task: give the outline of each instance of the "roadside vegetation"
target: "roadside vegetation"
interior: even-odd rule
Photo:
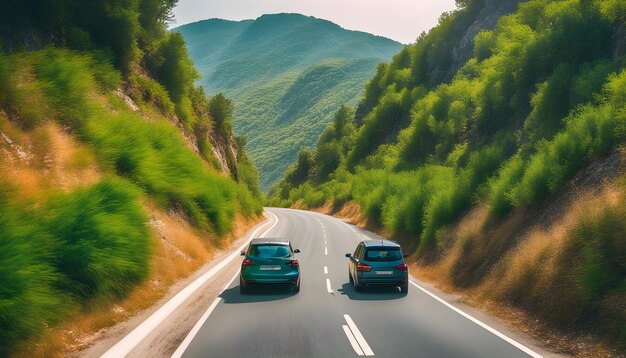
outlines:
[[[189,58],[181,34],[166,32],[166,23],[176,1],[152,0],[121,2],[98,1],[87,3],[69,0],[56,2],[36,1],[4,1],[0,7],[0,103],[0,227],[0,356],[31,352],[32,344],[45,330],[100,305],[109,306],[126,298],[133,289],[150,277],[158,242],[149,213],[154,205],[156,211],[175,213],[192,227],[191,231],[204,238],[205,247],[219,246],[226,240],[237,218],[252,218],[261,214],[262,208],[256,169],[245,154],[245,142],[234,137],[232,130],[232,105],[222,94],[208,99],[201,88],[194,85],[197,74]],[[72,148],[66,172],[57,172],[56,158],[66,154],[49,152],[50,132],[45,130],[52,122],[79,144]],[[93,175],[80,176],[93,168]]]
[[[474,55],[460,68],[449,82],[432,76],[450,69],[448,47],[484,6],[483,1],[462,1],[457,11],[442,16],[439,25],[397,54],[391,63],[379,65],[377,73],[365,87],[365,93],[356,111],[344,107],[337,111],[334,121],[319,138],[316,150],[303,151],[278,184],[270,191],[270,204],[280,206],[321,207],[330,201],[336,211],[346,202],[357,202],[370,224],[381,227],[416,250],[415,259],[424,265],[435,264],[445,258],[455,239],[447,233],[474,206],[484,206],[488,215],[477,239],[483,248],[498,240],[488,233],[522,212],[528,211],[559,190],[584,166],[615,151],[626,139],[625,97],[626,87],[625,54],[620,49],[626,10],[621,1],[558,1],[532,0],[520,3],[516,13],[500,18],[495,29],[478,33],[474,40]],[[613,343],[626,347],[626,314],[623,305],[610,306],[603,302],[624,296],[626,261],[621,210],[608,206],[602,213],[580,219],[580,224],[570,230],[574,238],[565,251],[546,250],[543,257],[556,259],[572,286],[561,286],[561,293],[575,298],[564,301],[562,295],[542,296],[540,302],[548,307],[558,304],[560,308],[554,316],[544,309],[535,309],[558,326],[596,322],[595,327]],[[515,250],[518,243],[512,239],[500,252],[476,251],[472,261],[494,264],[484,271],[475,272],[465,255],[444,273],[458,287],[476,286],[485,282],[488,273],[509,250]],[[524,291],[532,286],[532,273],[517,271],[515,292],[520,293],[514,301],[504,293],[496,298],[527,308],[537,307],[532,293]],[[554,284],[563,276],[555,275],[547,282]],[[472,280],[458,280],[464,271]],[[427,71],[436,65],[440,71]]]

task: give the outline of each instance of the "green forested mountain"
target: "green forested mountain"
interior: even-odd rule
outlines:
[[[390,64],[382,65],[368,84],[356,110],[344,106],[337,111],[333,122],[320,137],[315,150],[304,150],[272,193],[272,205],[318,207],[331,200],[336,210],[349,201],[358,203],[371,224],[380,225],[415,249],[415,258],[427,264],[452,254],[447,280],[461,287],[477,287],[486,282],[507,282],[507,286],[496,285],[484,294],[539,314],[553,324],[595,327],[613,341],[626,346],[626,313],[623,304],[626,293],[626,228],[625,197],[615,206],[600,207],[595,215],[581,216],[581,223],[569,223],[562,247],[547,239],[535,245],[546,245],[535,254],[523,252],[523,235],[512,229],[515,218],[528,218],[548,196],[564,187],[580,168],[623,145],[626,139],[626,60],[624,28],[626,9],[622,0],[524,0],[511,15],[501,17],[493,30],[477,32],[473,38],[473,51],[448,81],[437,73],[455,69],[452,48],[480,20],[480,14],[497,1],[458,1],[460,9],[442,17],[438,26],[398,53]],[[451,232],[471,208],[486,208],[486,218],[472,234],[459,239]],[[523,270],[513,263],[528,262]]]
[[[122,303],[136,287],[166,270],[169,282],[160,281],[164,287],[192,270],[198,258],[183,253],[189,249],[174,243],[198,236],[195,253],[223,243],[233,229],[236,218],[254,218],[262,212],[257,172],[231,131],[232,113],[230,100],[220,95],[209,98],[193,83],[197,75],[180,34],[168,32],[166,26],[177,0],[97,1],[61,0],[7,0],[0,4],[0,355],[51,356],[61,354],[38,347],[37,338],[70,319],[78,319],[95,308],[106,309]],[[177,250],[187,268],[163,267],[172,261],[167,247]],[[157,216],[175,212],[179,221],[166,226]],[[115,312],[107,311],[107,321],[97,329],[116,323]],[[167,238],[159,229],[179,228],[181,232]],[[153,298],[160,292],[147,289],[141,293]],[[143,295],[140,304],[151,304]]]
[[[366,80],[372,76],[378,63],[389,60],[401,47],[400,43],[361,32],[349,31],[327,21],[295,14],[263,15],[255,20],[235,22],[215,19],[207,20],[182,26],[174,30],[181,33],[187,42],[189,53],[201,75],[201,84],[208,93],[224,92],[234,102],[235,114],[234,130],[238,135],[246,137],[248,153],[260,170],[262,187],[266,189],[281,176],[287,167],[295,158],[300,149],[313,146],[321,132],[331,120],[333,111],[343,103],[355,105]]]

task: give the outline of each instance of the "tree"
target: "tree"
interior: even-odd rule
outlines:
[[[232,102],[230,99],[226,98],[224,94],[221,92],[211,98],[209,102],[209,111],[211,115],[215,122],[216,126],[222,133],[227,134],[231,133],[232,129],[232,122],[234,107]]]
[[[312,177],[315,170],[314,154],[312,150],[307,148],[302,150],[299,154],[298,159],[295,165],[288,169],[288,171],[285,177],[286,181],[294,188],[299,186]]]
[[[189,94],[189,92],[194,85],[194,81],[199,76],[187,54],[187,51],[184,39],[180,33],[171,33],[161,45],[160,51],[163,61],[156,69],[155,73],[160,81],[168,91],[172,100],[176,103],[180,103],[181,99]]]

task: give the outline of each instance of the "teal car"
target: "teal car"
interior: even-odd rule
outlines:
[[[244,294],[248,293],[250,288],[259,285],[275,285],[280,284],[290,286],[293,291],[297,293],[300,289],[300,270],[298,261],[294,254],[301,252],[297,249],[293,249],[291,244],[288,240],[280,239],[257,238],[252,240],[247,250],[240,253],[245,257],[242,263],[240,273],[240,293]]]

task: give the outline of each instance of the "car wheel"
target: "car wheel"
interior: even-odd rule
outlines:
[[[300,290],[300,279],[298,279],[297,283],[293,287],[293,292],[298,293]]]
[[[350,273],[349,271],[349,280],[350,284],[354,284],[354,281],[351,274]]]
[[[405,294],[408,293],[408,280],[406,283],[400,286],[400,289],[401,293]]]
[[[248,293],[248,289],[245,286],[244,282],[240,277],[240,284],[239,286],[240,290],[240,294],[246,294]]]

